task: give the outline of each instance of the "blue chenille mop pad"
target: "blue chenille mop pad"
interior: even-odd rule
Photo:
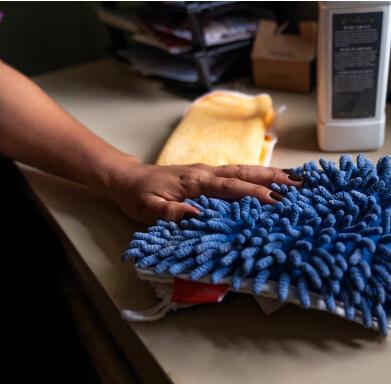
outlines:
[[[201,211],[198,217],[176,223],[159,220],[144,233],[135,233],[127,251],[123,257],[124,261],[133,259],[138,270],[156,277],[165,278],[174,276],[190,280],[215,284],[228,282],[233,290],[278,298],[281,303],[290,302],[306,308],[317,308],[341,315],[348,319],[361,322],[364,327],[378,329],[382,335],[387,335],[391,321],[391,156],[381,157],[375,167],[364,155],[359,155],[355,165],[350,156],[344,155],[340,158],[339,169],[334,162],[321,159],[319,169],[315,162],[306,163],[291,172],[303,176],[304,182],[302,189],[284,185],[273,185],[271,189],[285,196],[283,200],[272,205],[264,204],[254,197],[245,197],[238,201],[227,201],[203,196],[186,201]]]

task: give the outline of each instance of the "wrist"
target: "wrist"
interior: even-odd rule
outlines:
[[[95,174],[89,187],[106,197],[116,200],[116,194],[124,177],[128,177],[128,180],[133,177],[136,169],[141,166],[140,161],[134,156],[125,153],[118,150],[110,151],[102,153],[99,159]]]

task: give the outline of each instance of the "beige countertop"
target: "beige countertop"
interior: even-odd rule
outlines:
[[[269,317],[265,317],[250,295],[233,295],[222,304],[198,306],[181,310],[156,322],[126,324],[119,317],[120,308],[144,309],[156,301],[152,289],[137,279],[130,265],[120,262],[120,256],[126,248],[132,232],[139,227],[123,215],[117,207],[81,187],[23,166],[23,172],[37,196],[68,244],[71,261],[86,281],[87,288],[112,332],[139,374],[147,382],[167,382],[195,384],[214,383],[314,384],[344,383],[367,384],[372,381],[381,384],[391,384],[391,338],[382,341],[375,333],[331,315],[287,306]],[[167,136],[190,102],[163,90],[159,82],[142,78],[133,74],[120,64],[109,60],[105,60],[83,66],[39,76],[35,80],[60,104],[82,122],[113,145],[138,156],[145,161],[153,161]],[[275,105],[286,105],[287,110],[278,123],[279,142],[273,155],[272,166],[291,167],[321,157],[336,159],[339,154],[323,154],[317,148],[315,130],[316,103],[314,96],[272,92]],[[373,160],[391,151],[390,127],[388,127],[385,146],[379,151],[367,154]],[[237,90],[255,93],[250,87],[239,86]]]

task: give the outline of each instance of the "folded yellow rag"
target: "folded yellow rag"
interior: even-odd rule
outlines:
[[[167,141],[157,160],[157,164],[161,165],[203,163],[214,166],[232,164],[269,165],[271,156],[276,140],[275,136],[267,132],[267,128],[271,126],[274,120],[275,114],[273,109],[271,97],[265,93],[255,96],[249,96],[237,92],[221,91],[216,91],[207,94],[193,102],[186,114]]]

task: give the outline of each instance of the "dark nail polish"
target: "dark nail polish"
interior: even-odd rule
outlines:
[[[273,191],[272,191],[269,196],[273,199],[277,201],[282,201],[284,197],[278,193]]]
[[[297,181],[298,182],[303,181],[303,177],[299,175],[291,174],[288,176],[288,180],[289,179],[293,181]]]
[[[300,182],[303,181],[303,177],[299,175],[295,175],[292,171],[292,169],[282,169],[283,172],[289,175],[288,178],[289,179],[292,181]]]
[[[186,212],[183,217],[183,219],[188,220],[192,218],[196,218],[198,215],[197,213],[193,212]]]

